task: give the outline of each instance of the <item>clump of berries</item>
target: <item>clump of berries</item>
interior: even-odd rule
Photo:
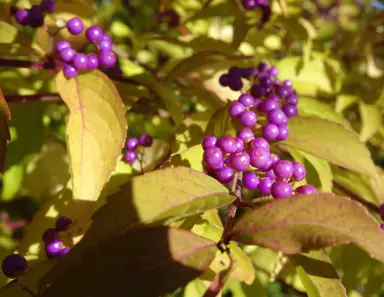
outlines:
[[[51,13],[55,11],[55,4],[53,0],[42,0],[42,2],[41,3],[37,5],[33,5],[30,9],[17,9],[15,13],[15,18],[18,23],[24,26],[29,26],[33,28],[37,28],[43,26],[44,24],[44,17],[46,13]]]
[[[262,25],[268,22],[271,16],[272,11],[269,3],[268,0],[242,0],[242,6],[247,10],[253,10],[258,8],[262,10],[262,14],[260,22]]]
[[[116,63],[116,57],[112,50],[112,38],[99,27],[95,25],[86,29],[85,34],[88,41],[96,44],[98,51],[98,55],[91,53],[87,55],[82,53],[78,53],[74,50],[69,42],[65,40],[58,41],[56,44],[56,50],[58,53],[61,60],[66,63],[63,69],[64,75],[68,78],[72,78],[76,77],[79,71],[86,70],[92,70],[97,68],[100,66],[107,68],[114,66]],[[82,33],[84,29],[84,25],[81,19],[77,17],[75,17],[67,21],[66,27],[69,32],[74,35],[78,35]]]
[[[137,158],[137,154],[136,150],[141,146],[144,147],[148,147],[152,146],[153,138],[149,135],[145,133],[138,138],[129,138],[126,140],[124,156],[124,161],[128,163],[133,163]]]
[[[270,151],[270,142],[286,140],[289,134],[288,125],[288,118],[296,116],[298,99],[290,81],[277,81],[278,70],[274,67],[270,67],[265,63],[260,63],[257,68],[242,68],[232,67],[227,74],[221,75],[220,80],[221,85],[229,87],[233,90],[240,91],[243,87],[243,78],[251,81],[252,85],[249,92],[241,94],[238,99],[229,106],[229,113],[232,119],[238,121],[242,127],[237,131],[236,137],[224,136],[219,139],[213,136],[206,136],[202,143],[204,151],[203,159],[208,171],[219,181],[225,184],[231,183],[234,179],[235,172],[243,172],[242,183],[245,188],[249,190],[258,189],[262,195],[271,195],[275,198],[284,198],[290,196],[295,192],[297,194],[308,195],[317,193],[316,187],[309,185],[300,186],[294,189],[293,184],[304,179],[306,175],[305,167],[300,163],[287,160],[280,160],[280,156]]]
[[[58,233],[68,231],[73,223],[71,219],[65,216],[61,216],[56,221],[55,228],[50,228],[44,231],[42,238],[44,242],[45,246],[45,250],[46,254],[49,259],[57,258],[66,254],[70,251],[70,247],[65,247],[61,239],[59,238]],[[25,273],[28,269],[28,263],[25,257],[19,254],[13,254],[8,256],[3,260],[2,265],[2,270],[4,275],[9,278],[16,278],[20,276]]]

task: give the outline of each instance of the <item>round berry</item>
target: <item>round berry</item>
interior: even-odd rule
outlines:
[[[383,221],[384,219],[384,203],[380,205],[380,216]]]
[[[34,28],[36,28],[41,27],[44,23],[44,17],[42,8],[38,5],[33,5],[29,11],[29,18],[28,16],[29,21],[29,25]]]
[[[282,110],[278,109],[274,109],[274,110],[268,112],[267,117],[267,118],[270,124],[271,123],[277,125],[285,125],[288,123],[288,119],[284,112]]]
[[[112,43],[112,38],[108,33],[104,33],[101,40],[103,41],[104,40],[108,41]]]
[[[99,57],[99,61],[102,66],[106,68],[114,66],[116,63],[116,57],[114,53],[107,51],[101,51]]]
[[[254,85],[251,89],[251,93],[254,98],[259,98],[263,97],[266,93],[266,91],[264,87],[260,85]]]
[[[71,44],[67,41],[66,40],[62,40],[57,42],[55,47],[57,52],[59,52],[64,49],[67,48],[71,48]]]
[[[261,169],[259,168],[263,167],[266,164],[270,154],[269,152],[262,148],[253,148],[249,153],[250,159],[250,163],[253,167]]]
[[[277,125],[269,123],[264,126],[262,130],[263,132],[263,136],[265,139],[269,141],[274,140],[278,137],[279,131],[279,129]]]
[[[243,104],[239,102],[234,102],[230,105],[229,110],[229,112],[230,116],[234,118],[239,116],[239,115],[245,111],[245,108]]]
[[[260,83],[263,87],[268,88],[272,87],[273,83],[271,79],[267,76],[262,76],[264,77],[261,77],[259,81],[260,81]]]
[[[59,54],[60,58],[63,62],[69,62],[73,59],[76,54],[75,50],[69,47],[61,50]]]
[[[229,84],[230,78],[228,74],[224,74],[220,76],[219,81],[220,85],[224,87],[229,86]]]
[[[53,0],[42,0],[42,3],[41,1],[40,5],[43,10],[44,11],[48,13],[53,13],[55,11],[56,7],[56,6]]]
[[[204,152],[203,157],[204,162],[210,167],[213,169],[218,169],[222,167],[223,165],[223,156],[222,152],[219,148],[215,147],[211,148],[207,148]]]
[[[252,143],[254,148],[259,148],[264,150],[268,152],[270,151],[269,143],[264,138],[258,137],[259,138],[255,138]]]
[[[88,64],[87,56],[86,55],[81,53],[78,53],[73,57],[72,64],[77,70],[82,70],[87,68]]]
[[[294,95],[292,95],[288,97],[287,102],[290,104],[297,105],[298,101],[298,98]]]
[[[277,77],[278,75],[278,69],[275,67],[270,67],[267,72],[268,74],[269,75],[273,77]]]
[[[234,177],[234,172],[232,168],[228,167],[223,167],[215,172],[215,175],[216,179],[222,183],[226,184],[232,182]]]
[[[20,24],[23,25],[27,25],[29,22],[29,11],[25,9],[18,9],[15,14],[16,21]]]
[[[132,163],[137,159],[137,155],[135,151],[131,150],[127,150],[124,154],[124,161],[128,163]]]
[[[254,105],[254,100],[255,100],[251,94],[243,93],[245,94],[240,95],[238,99],[239,102],[246,107],[250,107]]]
[[[63,232],[69,230],[70,227],[72,226],[73,222],[71,218],[64,216],[60,216],[56,221],[55,227],[57,232]]]
[[[284,80],[283,82],[283,86],[286,87],[292,87],[292,82],[289,80]]]
[[[87,39],[92,42],[96,42],[100,41],[103,37],[103,33],[102,29],[98,26],[92,26],[87,29],[85,34]]]
[[[91,70],[96,69],[97,69],[99,65],[99,61],[98,57],[94,54],[89,54],[87,57],[87,68]]]
[[[237,144],[234,138],[227,136],[222,136],[217,142],[217,146],[225,153],[233,153],[237,151]]]
[[[252,130],[248,128],[244,127],[237,133],[236,137],[241,139],[245,143],[247,143],[253,139],[254,139],[254,134]]]
[[[274,181],[277,178],[273,171],[274,170],[268,170],[266,173],[266,177],[267,177]]]
[[[235,152],[243,152],[244,150],[244,141],[241,139],[236,137],[235,139],[234,137],[234,139],[236,143],[237,151]]]
[[[50,243],[45,246],[45,250],[46,254],[49,259],[53,258],[57,256],[59,256],[61,248],[62,248],[63,244],[64,243],[60,240],[58,239]]]
[[[257,188],[261,193],[261,194],[265,195],[269,195],[271,193],[271,189],[273,182],[272,180],[268,178],[265,178],[261,180],[260,181]]]
[[[289,135],[289,131],[288,127],[284,126],[283,127],[279,127],[279,133],[276,139],[276,140],[281,141],[283,141],[287,139]]]
[[[268,67],[268,64],[264,62],[260,62],[258,66],[258,70],[261,72],[267,71]]]
[[[78,73],[76,69],[71,65],[68,64],[64,66],[63,71],[64,74],[67,79],[73,78],[77,76]]]
[[[239,153],[238,153],[231,155],[230,159],[231,165],[232,168],[238,171],[242,171],[246,170],[249,166],[250,162],[250,157],[247,152],[241,152]]]
[[[258,5],[257,4],[255,0],[242,0],[242,4],[245,9],[249,10],[254,8]]]
[[[235,66],[231,67],[230,66],[228,73],[230,77],[240,77],[241,75],[241,69],[239,67]]]
[[[280,160],[273,165],[273,170],[276,176],[280,178],[288,178],[292,176],[293,172],[293,166],[291,162],[287,160]]]
[[[125,144],[126,149],[131,150],[133,150],[137,148],[139,144],[139,142],[137,138],[128,138],[126,141],[126,146]]]
[[[58,239],[57,232],[58,231],[54,228],[49,228],[45,230],[42,236],[42,238],[45,244],[51,243],[57,239]]]
[[[272,186],[271,189],[271,193],[273,197],[279,199],[288,197],[292,195],[292,186],[288,183],[284,181],[275,181]]]
[[[247,110],[240,114],[239,118],[240,120],[241,125],[245,127],[252,127],[256,125],[257,123],[257,116],[255,112]]]
[[[101,40],[98,45],[99,50],[101,51],[105,50],[107,51],[111,51],[112,49],[112,42],[108,40]]]
[[[244,172],[243,174],[242,183],[245,188],[249,190],[253,190],[256,189],[259,183],[259,179],[257,175],[253,172]]]
[[[294,190],[297,195],[313,195],[318,193],[317,189],[312,185],[308,184],[306,185],[300,186]]]
[[[280,158],[277,154],[273,153],[272,152],[270,156],[273,162],[273,165],[277,163],[280,159]]]
[[[306,170],[304,166],[300,163],[298,162],[294,162],[292,163],[293,169],[293,175],[292,173],[293,178],[297,181],[300,181],[304,179],[306,175]]]
[[[72,248],[66,247],[63,248],[59,250],[61,251],[58,252],[58,256],[63,256],[67,254],[68,254],[71,249]]]
[[[145,133],[141,135],[140,136],[138,140],[140,145],[145,147],[149,147],[151,146],[153,142],[153,138],[148,134]]]
[[[67,27],[67,29],[71,34],[76,35],[80,34],[83,30],[84,29],[84,25],[82,21],[79,17],[73,17],[72,19],[68,20],[66,25]]]
[[[229,80],[229,84],[228,84],[231,90],[236,91],[240,91],[242,89],[243,85],[243,83],[240,77],[234,76],[230,76]]]
[[[271,157],[268,157],[267,162],[262,166],[260,166],[259,170],[260,169],[265,172],[266,172],[272,169],[273,165],[273,161]]]
[[[278,109],[280,107],[280,103],[276,100],[271,99],[267,99],[266,101],[262,103],[260,107],[262,111],[267,112]]]
[[[297,106],[294,104],[287,104],[283,106],[283,109],[282,109],[285,114],[288,118],[291,117],[297,116],[298,112]]]
[[[208,148],[212,148],[216,146],[217,140],[218,139],[214,136],[207,136],[203,139],[202,146],[204,150]]]
[[[276,89],[276,93],[279,97],[284,98],[288,96],[289,92],[289,91],[286,87],[280,86],[279,85]]]
[[[28,268],[28,263],[26,259],[22,255],[18,254],[13,254],[8,256],[3,260],[2,265],[2,270],[4,275],[9,278],[15,278],[19,276],[25,272]]]

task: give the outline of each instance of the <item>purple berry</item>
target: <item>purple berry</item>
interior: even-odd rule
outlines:
[[[292,117],[297,116],[298,112],[297,106],[294,104],[286,104],[285,106],[284,104],[282,111],[283,109],[283,111],[287,117]]]
[[[70,48],[65,48],[61,50],[59,54],[60,58],[63,62],[69,62],[73,59],[76,54],[75,50],[69,47]]]
[[[380,226],[381,230],[383,230],[384,232],[384,224],[381,224]]]
[[[49,228],[45,230],[42,236],[42,238],[45,244],[51,243],[57,239],[58,239],[57,232],[58,231],[54,228]]]
[[[237,151],[235,152],[243,152],[244,150],[244,141],[239,138],[235,137],[237,138],[234,138],[234,139],[236,143]]]
[[[87,68],[91,70],[96,69],[97,69],[99,65],[99,61],[98,57],[94,54],[89,54],[87,57]]]
[[[103,32],[101,28],[100,27],[95,25],[96,26],[92,26],[87,29],[85,34],[87,39],[92,42],[97,42],[101,40],[103,36]]]
[[[267,140],[272,141],[270,140],[274,140],[278,137],[279,131],[279,129],[277,125],[273,124],[270,123],[265,125],[262,130],[263,130],[263,137]]]
[[[46,254],[49,259],[53,258],[57,256],[59,256],[61,248],[62,248],[63,244],[64,243],[60,240],[58,239],[50,243],[45,246],[45,250]]]
[[[250,107],[254,105],[254,100],[255,100],[252,95],[245,93],[241,95],[240,95],[238,99],[238,100],[242,105],[246,107]]]
[[[274,170],[268,170],[266,173],[266,177],[267,177],[274,181],[277,178],[273,171]]]
[[[108,51],[112,51],[112,42],[107,40],[101,40],[98,45],[100,51],[104,51],[104,50]]]
[[[278,109],[280,106],[280,105],[279,101],[270,98],[263,102],[261,106],[262,111],[268,112],[274,110]]]
[[[270,67],[267,72],[268,74],[269,75],[273,77],[277,77],[278,75],[278,69],[275,67]]]
[[[127,150],[124,154],[124,161],[131,164],[132,163],[137,159],[137,155],[135,151],[131,150]]]
[[[116,63],[116,57],[114,53],[107,51],[102,51],[99,56],[99,61],[102,66],[106,68],[114,66]]]
[[[139,145],[146,147],[150,147],[151,146],[153,142],[153,138],[148,134],[145,133],[141,135],[140,136],[138,140],[139,141]]]
[[[255,8],[257,5],[255,0],[242,0],[242,4],[245,9],[249,10]]]
[[[109,34],[105,33],[104,33],[101,40],[105,40],[108,41],[112,43],[112,38]]]
[[[57,232],[64,232],[68,230],[73,224],[73,222],[71,218],[64,216],[60,216],[56,221],[55,227]]]
[[[15,14],[16,21],[20,24],[23,25],[27,25],[29,22],[29,11],[25,9],[18,9]]]
[[[238,153],[231,155],[230,159],[231,165],[232,168],[238,171],[244,171],[249,167],[250,161],[250,157],[247,152],[242,152]]]
[[[273,170],[276,176],[280,178],[288,178],[292,176],[293,172],[293,166],[291,162],[287,160],[280,160],[273,165]]]
[[[313,195],[318,193],[317,189],[312,185],[308,184],[299,187],[295,189],[295,193],[298,195]]]
[[[82,21],[79,17],[73,17],[72,19],[68,20],[66,25],[67,27],[67,29],[71,34],[76,35],[80,34],[83,30],[84,29],[84,25]]]
[[[234,67],[230,67],[228,73],[229,76],[232,77],[240,77],[241,73],[241,69],[239,67],[233,66]]]
[[[384,203],[380,205],[380,210],[379,213],[380,211],[380,216],[383,221],[384,219]]]
[[[243,174],[242,183],[245,188],[249,190],[253,190],[257,188],[259,183],[259,179],[257,175],[253,172],[244,172]]]
[[[68,254],[71,249],[72,248],[66,247],[62,248],[58,253],[58,256],[63,256],[67,254]]]
[[[82,70],[87,68],[88,64],[87,56],[81,53],[78,53],[73,57],[72,64],[77,70]]]
[[[264,76],[260,78],[260,83],[263,87],[268,88],[272,87],[273,83],[271,79],[267,76]]]
[[[42,0],[42,3],[41,1],[40,5],[43,10],[44,11],[48,13],[53,13],[55,11],[56,7],[56,6],[53,0]]]
[[[266,172],[272,169],[273,165],[273,161],[271,157],[269,157],[267,161],[264,165],[259,168],[260,169],[265,172]]]
[[[257,116],[255,112],[247,110],[240,114],[239,118],[240,120],[241,125],[245,127],[252,127],[256,125],[257,123]]]
[[[293,175],[292,173],[293,178],[297,181],[300,181],[304,179],[306,175],[306,170],[304,166],[300,163],[298,162],[294,162],[292,163],[293,169]]]
[[[202,146],[204,150],[208,148],[212,148],[216,146],[217,140],[218,139],[214,136],[207,136],[203,139]]]
[[[133,150],[137,148],[139,144],[139,142],[137,138],[128,138],[126,141],[126,146],[125,144],[126,149],[131,150]]]
[[[270,124],[271,123],[277,125],[285,125],[288,123],[288,119],[284,112],[282,110],[278,109],[274,109],[274,110],[268,112],[267,117],[267,118]]]
[[[66,40],[62,40],[57,42],[55,47],[57,52],[59,52],[64,49],[67,48],[71,48],[71,44],[67,41]]]
[[[220,169],[223,165],[223,155],[221,150],[219,149],[221,148],[214,147],[212,148],[208,148],[204,151],[203,158],[204,162],[210,167],[215,170],[216,169]]]
[[[234,172],[232,168],[228,167],[223,167],[215,172],[215,175],[216,179],[222,183],[226,184],[232,182],[234,177]]]
[[[265,195],[269,195],[271,193],[271,189],[273,182],[272,180],[268,178],[265,178],[261,180],[258,185],[258,189],[261,193],[261,194]]]
[[[36,28],[41,27],[44,23],[44,17],[42,8],[38,5],[33,5],[29,11],[29,18],[28,16],[29,21],[29,25],[34,28]]]
[[[284,98],[288,96],[289,92],[287,88],[282,86],[278,86],[276,89],[276,93],[279,97]]]
[[[229,86],[229,84],[230,78],[228,74],[224,74],[220,76],[219,81],[220,85],[224,87]]]
[[[289,131],[288,127],[284,126],[279,128],[279,133],[276,139],[276,140],[281,141],[283,141],[287,139],[289,135]]]
[[[270,156],[273,162],[273,165],[277,163],[280,159],[280,158],[277,154],[273,153],[272,152]]]
[[[7,256],[2,262],[2,270],[4,275],[9,278],[15,278],[23,274],[28,268],[28,263],[26,259],[22,255],[18,254],[14,254]]]
[[[288,183],[284,181],[277,181],[275,182],[274,182],[271,188],[271,193],[274,198],[279,199],[288,197],[292,195],[292,186]]]
[[[238,117],[239,115],[245,111],[245,108],[243,104],[239,102],[234,102],[230,105],[229,109],[229,113],[232,118]]]
[[[236,137],[241,139],[245,143],[247,143],[253,139],[254,139],[254,134],[252,130],[248,128],[243,128],[237,133]]]
[[[283,86],[286,87],[292,87],[292,82],[289,80],[284,80],[283,82]]]
[[[298,98],[294,95],[292,95],[288,97],[287,102],[290,104],[297,105],[298,101]]]
[[[263,72],[267,71],[268,67],[268,64],[264,62],[260,62],[258,66],[258,70],[261,72]]]
[[[266,164],[270,155],[270,153],[264,149],[262,148],[253,148],[249,153],[250,159],[250,163],[253,167],[261,169],[259,168],[263,167]]]
[[[251,89],[251,93],[254,98],[259,98],[263,97],[266,93],[266,92],[265,88],[260,85],[254,85]]]
[[[258,137],[259,138],[255,138],[252,143],[254,148],[259,148],[264,150],[268,152],[269,152],[270,149],[269,144],[264,138]]]
[[[240,91],[242,89],[243,85],[243,83],[240,77],[234,76],[230,76],[229,82],[229,86],[231,90],[236,91]]]
[[[228,136],[224,136],[217,141],[217,146],[225,153],[233,153],[237,151],[237,144],[234,138]]]
[[[73,78],[77,76],[78,73],[76,69],[71,65],[68,64],[64,66],[63,71],[64,74],[67,79]]]

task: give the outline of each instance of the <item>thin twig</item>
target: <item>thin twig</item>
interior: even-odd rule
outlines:
[[[26,95],[4,95],[5,98],[8,103],[22,102],[33,101],[43,101],[47,102],[47,101],[51,102],[56,101],[61,101],[61,96],[57,93],[38,93],[40,94]]]
[[[61,63],[55,63],[57,62],[53,60],[43,61],[28,61],[20,60],[4,59],[0,59],[0,67],[19,68],[39,69],[52,70],[58,70],[62,68],[62,67]]]

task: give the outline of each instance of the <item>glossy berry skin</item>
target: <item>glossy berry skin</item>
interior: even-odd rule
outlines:
[[[253,148],[249,153],[250,159],[250,163],[253,167],[261,169],[267,162],[270,155],[271,154],[267,151],[261,148]]]
[[[27,25],[29,22],[29,11],[25,9],[18,9],[15,14],[15,18],[18,23],[22,25]]]
[[[98,26],[92,26],[88,28],[85,33],[87,39],[92,42],[97,42],[101,40],[102,40],[103,36],[103,32],[101,28]]]
[[[283,106],[283,109],[282,109],[285,114],[288,118],[291,117],[297,116],[298,112],[297,106],[294,104],[287,104]]]
[[[267,72],[269,73],[267,74],[274,77],[278,76],[278,69],[275,67],[270,67]]]
[[[258,189],[262,195],[269,195],[271,192],[271,188],[274,182],[270,179],[269,178],[265,178],[261,180],[260,181],[257,188],[259,188]]]
[[[45,230],[42,236],[42,238],[45,244],[51,243],[57,239],[58,239],[57,232],[58,231],[54,228],[49,228]]]
[[[270,151],[269,143],[264,138],[258,137],[254,139],[252,143],[254,148],[259,148],[264,150],[268,152]]]
[[[234,138],[227,136],[222,136],[217,142],[217,147],[218,147],[225,153],[233,153],[237,151],[237,144]]]
[[[101,40],[98,45],[99,50],[102,51],[112,51],[112,42],[107,40]]]
[[[247,152],[241,152],[239,153],[238,153],[231,155],[230,159],[231,165],[232,168],[238,171],[244,171],[247,169],[248,169],[250,162],[250,157]]]
[[[145,133],[141,135],[140,136],[138,140],[140,145],[145,147],[149,147],[151,146],[153,142],[153,138],[148,134]]]
[[[274,181],[277,178],[273,171],[274,170],[268,170],[266,173],[266,177],[267,177]]]
[[[243,128],[237,133],[236,137],[242,140],[243,140],[244,143],[248,143],[250,141],[254,139],[254,134],[252,130],[248,128]]]
[[[208,148],[212,148],[216,146],[217,140],[218,139],[214,136],[207,136],[203,139],[202,146],[204,150]]]
[[[204,151],[203,158],[204,162],[210,167],[215,170],[220,168],[223,167],[223,155],[221,149],[215,147],[213,148],[208,148]]]
[[[102,66],[106,68],[114,66],[116,63],[116,57],[114,53],[106,51],[102,51],[99,56],[99,61]]]
[[[274,100],[273,98],[269,98],[269,99],[262,103],[261,107],[262,111],[269,112],[273,110],[275,110],[279,108],[280,106],[280,104],[278,100]]]
[[[234,139],[236,143],[237,151],[236,151],[237,153],[245,151],[244,150],[244,144],[243,140],[240,140],[242,139],[236,137],[235,139],[234,137]]]
[[[268,76],[264,76],[262,77],[261,77],[259,81],[260,81],[260,83],[263,87],[268,88],[272,87],[273,82],[272,81]]]
[[[257,5],[255,0],[242,0],[242,4],[243,6],[246,10],[250,10],[256,8]]]
[[[108,42],[112,43],[112,38],[108,33],[104,33],[101,40],[104,41],[105,40],[106,41],[110,41]]]
[[[124,161],[131,164],[132,163],[137,159],[137,155],[135,151],[131,150],[127,150],[124,154]]]
[[[137,148],[139,144],[139,142],[137,138],[128,138],[126,141],[126,146],[125,144],[126,149],[131,150],[133,150]]]
[[[45,246],[45,250],[46,254],[49,259],[53,258],[57,256],[59,256],[61,248],[62,248],[63,244],[64,243],[60,240],[58,239],[46,245]]]
[[[77,70],[82,70],[87,68],[88,64],[87,56],[86,55],[81,53],[78,53],[73,57],[72,64]]]
[[[271,157],[270,156],[267,160],[267,162],[258,169],[260,169],[265,172],[266,172],[272,169],[273,165],[273,161]]]
[[[222,183],[226,184],[232,182],[234,177],[234,172],[232,168],[228,167],[223,167],[215,172],[215,175],[216,179]]]
[[[63,71],[64,74],[67,79],[73,78],[77,76],[78,73],[76,69],[71,65],[68,64],[64,66]]]
[[[306,175],[306,170],[304,166],[301,163],[297,162],[293,162],[292,164],[293,168],[293,172],[292,176],[296,181],[300,181],[304,179]]]
[[[229,109],[229,113],[232,118],[236,118],[237,117],[245,111],[245,107],[242,103],[238,102],[234,102],[230,105]]]
[[[285,125],[288,123],[288,119],[287,117],[283,111],[279,109],[275,109],[273,110],[268,112],[267,117],[268,122],[277,125]]]
[[[238,99],[238,103],[239,102],[245,106],[246,107],[250,107],[254,105],[254,100],[255,100],[251,94],[243,93],[245,94],[240,95]]]
[[[71,34],[76,35],[80,34],[83,30],[84,29],[84,25],[81,19],[77,17],[73,17],[72,19],[68,20],[66,25],[67,29]]]
[[[289,134],[289,130],[288,127],[284,126],[279,128],[279,133],[277,137],[276,136],[276,140],[280,141],[284,141],[284,140],[288,139]]]
[[[56,6],[53,0],[42,0],[42,3],[41,1],[40,5],[44,12],[51,13],[55,12]]]
[[[96,69],[99,67],[99,61],[98,57],[94,54],[89,54],[87,57],[87,68],[91,70]]]
[[[19,276],[25,272],[28,268],[28,263],[26,259],[22,255],[18,254],[13,254],[8,256],[3,260],[2,265],[2,270],[4,275],[9,278],[15,278]]]
[[[274,198],[279,199],[288,197],[292,195],[292,186],[288,183],[284,181],[275,181],[272,186],[271,189],[271,193]]]
[[[278,86],[276,89],[276,93],[279,97],[284,98],[286,98],[288,96],[289,92],[287,88],[282,86]]]
[[[64,232],[68,230],[72,226],[73,222],[71,218],[64,216],[60,216],[56,221],[55,227],[57,232]]]
[[[384,220],[384,204],[382,204],[381,203],[380,208],[379,210],[381,219]]]
[[[242,183],[245,188],[249,190],[253,190],[256,189],[259,183],[259,179],[257,175],[253,172],[244,172],[243,174]]]
[[[287,160],[281,160],[275,163],[273,167],[273,170],[276,176],[280,178],[288,178],[292,176],[293,172],[293,166],[291,162]]]
[[[64,49],[67,48],[71,48],[71,44],[68,41],[64,40],[60,40],[62,41],[58,41],[55,46],[57,52],[59,52]]]
[[[295,193],[298,195],[313,195],[318,193],[317,189],[312,185],[308,184],[299,187],[295,189]]]
[[[277,125],[269,123],[264,126],[262,130],[263,134],[263,137],[267,140],[271,141],[272,140],[276,140],[279,134],[279,129]]]
[[[229,84],[230,78],[228,74],[224,74],[220,76],[219,81],[220,85],[224,87],[229,86]]]
[[[244,111],[239,117],[241,125],[244,127],[252,127],[256,125],[257,123],[257,115],[252,111]]]
[[[73,59],[76,54],[75,50],[71,48],[65,48],[61,50],[59,54],[60,58],[63,62],[69,62]]]
[[[292,95],[288,97],[287,102],[290,104],[297,105],[298,101],[298,98],[294,95]]]

